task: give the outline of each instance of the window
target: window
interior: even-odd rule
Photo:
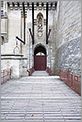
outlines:
[[[3,1],[1,1],[1,8],[3,8]]]
[[[3,16],[3,10],[1,10],[1,16]]]
[[[4,42],[4,36],[1,36],[1,44],[5,43]]]
[[[38,37],[41,37],[43,34],[43,17],[42,13],[39,13],[37,16],[37,33]]]

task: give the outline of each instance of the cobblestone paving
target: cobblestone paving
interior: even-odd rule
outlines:
[[[6,83],[2,85],[2,89],[1,104],[2,109],[1,110],[1,116],[2,122],[81,122],[81,97],[73,91],[66,85],[60,80],[57,77],[53,76],[49,76],[45,75],[47,76],[39,76],[35,77],[35,76],[24,77],[20,79],[16,80],[11,80]]]

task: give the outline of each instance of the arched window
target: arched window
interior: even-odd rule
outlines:
[[[43,22],[44,18],[43,20],[43,14],[41,13],[40,12],[37,16],[37,35],[38,37],[42,37],[43,33]]]
[[[4,42],[4,36],[1,36],[1,44],[5,43]]]

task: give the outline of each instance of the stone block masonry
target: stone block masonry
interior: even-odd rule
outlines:
[[[61,75],[60,76],[60,78],[69,86],[75,91],[80,94],[81,90],[80,86],[81,76],[81,64],[80,66],[81,60],[80,44],[81,36],[81,6],[80,1],[61,1],[59,4],[59,9],[57,22],[57,26],[56,41],[56,48],[55,61],[55,65],[54,70],[55,68],[55,74]]]
[[[80,47],[80,37],[75,39],[74,39],[62,45],[57,51],[56,58],[57,56],[56,60],[56,64],[55,69],[58,69],[60,72],[60,78],[65,81],[67,85],[69,85],[73,90],[80,94],[81,92],[80,84],[81,78],[80,80],[81,74],[81,69],[80,71],[81,67],[80,69],[81,65],[80,67],[81,63],[80,65],[81,58]],[[71,84],[71,87],[70,84],[70,79],[69,81],[70,75],[71,74],[67,73],[67,70],[71,71],[69,72],[73,74],[73,81],[71,78],[71,82],[73,82],[73,84]],[[76,76],[78,80],[76,82],[75,78]],[[76,89],[77,88],[79,89]]]
[[[72,73],[68,70],[60,70],[60,79],[64,81],[65,83],[66,84],[72,89],[80,95],[81,95],[81,84],[80,80],[81,82],[81,77]]]
[[[47,74],[45,71],[39,72],[37,71],[33,73],[33,76],[29,77],[24,77],[17,80],[11,80],[5,84],[2,85],[2,91],[1,102],[2,106],[1,113],[1,120],[4,122],[81,122],[81,108],[82,110],[81,101],[81,97],[73,91],[60,80],[57,77],[53,76],[47,76]]]
[[[66,43],[60,47],[57,51],[57,60],[56,64],[57,68],[66,69],[70,69],[71,71],[72,72],[76,74],[81,75],[80,64],[81,59],[80,46],[80,38],[77,38],[70,41],[71,42]]]
[[[81,3],[78,1],[61,1],[60,3],[58,16],[57,23],[57,38],[56,45],[58,48],[66,42],[67,42],[76,38],[80,37],[81,35]]]

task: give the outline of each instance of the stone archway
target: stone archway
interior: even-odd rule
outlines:
[[[47,62],[46,48],[42,45],[40,44],[36,46],[34,50],[34,69],[37,70],[41,71],[42,70],[46,70]]]

